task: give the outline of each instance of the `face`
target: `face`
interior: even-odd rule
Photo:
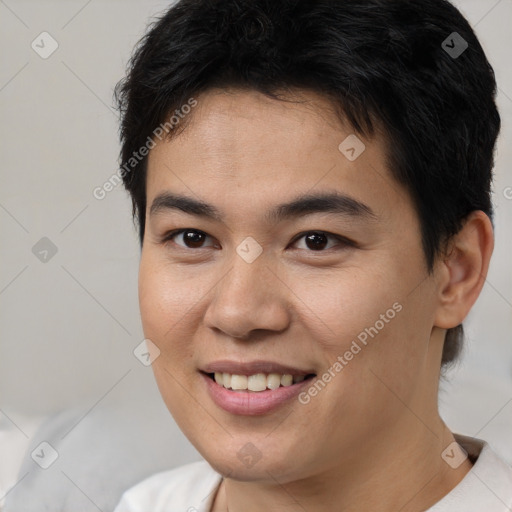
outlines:
[[[268,480],[270,474],[284,483],[356,464],[388,442],[418,427],[417,414],[426,419],[435,409],[441,345],[432,340],[435,306],[435,276],[428,276],[421,246],[420,226],[408,193],[393,180],[385,165],[385,144],[382,137],[354,139],[354,130],[335,117],[327,100],[309,92],[300,92],[301,103],[275,101],[253,91],[210,91],[199,97],[186,129],[172,140],[157,142],[148,158],[146,228],[140,264],[139,296],[144,335],[161,351],[152,366],[162,397],[182,431],[217,471],[240,480]],[[234,386],[280,387],[257,391],[226,389],[207,375],[215,371]],[[190,201],[177,201],[175,195]]]

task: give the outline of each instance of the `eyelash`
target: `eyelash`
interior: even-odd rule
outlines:
[[[294,244],[302,238],[310,234],[317,234],[324,235],[328,238],[336,239],[343,247],[356,247],[356,243],[344,237],[329,232],[318,230],[310,230],[299,233],[290,243]],[[200,230],[191,228],[183,228],[166,232],[161,241],[162,244],[166,245],[170,243],[174,237],[185,232],[192,232],[201,234],[211,238],[208,234]],[[317,251],[306,249],[309,252],[316,253],[326,252],[336,247],[331,247],[327,249],[322,249]],[[207,247],[191,248],[177,244],[179,247],[186,250],[194,250],[203,249]]]

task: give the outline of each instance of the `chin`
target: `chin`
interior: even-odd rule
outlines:
[[[290,454],[281,454],[270,446],[259,449],[250,441],[233,443],[233,447],[219,446],[215,449],[199,450],[204,459],[211,465],[213,469],[225,477],[240,481],[264,481],[275,482],[275,477],[282,483],[290,481],[297,477],[297,457]]]

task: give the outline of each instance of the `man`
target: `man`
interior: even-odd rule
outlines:
[[[452,433],[439,415],[437,401],[440,372],[457,358],[462,344],[462,323],[483,287],[493,247],[492,212],[490,193],[494,146],[501,122],[494,101],[496,88],[494,74],[474,33],[459,11],[446,1],[316,0],[181,0],[155,22],[137,48],[126,77],[116,88],[122,119],[121,175],[132,198],[141,244],[139,295],[142,321],[155,376],[164,401],[181,429],[206,460],[153,476],[126,492],[115,512],[196,510],[219,512],[288,511],[506,511],[512,506],[512,469],[483,441]]]

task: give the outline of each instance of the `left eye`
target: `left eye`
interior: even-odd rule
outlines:
[[[301,247],[315,251],[321,251],[325,249],[329,249],[336,245],[336,244],[329,246],[328,241],[329,239],[333,240],[339,244],[344,245],[348,245],[348,242],[343,240],[341,237],[328,233],[321,231],[309,231],[311,232],[304,233],[300,235],[295,239],[294,244],[298,241],[304,239],[305,247]]]

